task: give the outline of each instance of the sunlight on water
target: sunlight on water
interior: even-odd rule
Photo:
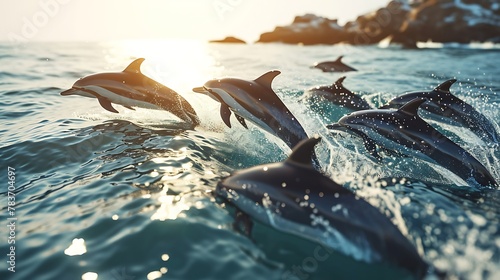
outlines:
[[[182,217],[182,212],[189,210],[192,206],[190,202],[186,202],[185,198],[180,196],[172,195],[168,195],[163,191],[157,199],[161,203],[159,207],[151,217],[151,220],[158,220],[163,221],[168,219],[173,220],[177,219],[178,217]]]
[[[107,50],[106,59],[110,65],[128,65],[133,58],[142,57],[146,59],[143,65],[142,72],[151,78],[160,82],[177,91],[181,91],[191,90],[194,86],[204,82],[212,78],[219,73],[222,66],[218,65],[211,52],[207,43],[201,41],[189,40],[141,40],[139,41],[122,41],[106,44]]]
[[[98,274],[94,272],[87,272],[83,274],[81,279],[84,280],[97,280],[98,278]]]
[[[2,150],[5,161],[19,169],[19,213],[26,221],[19,227],[21,278],[66,279],[80,278],[84,280],[124,278],[147,279],[197,279],[205,277],[221,279],[230,275],[247,279],[276,279],[290,268],[288,256],[274,258],[265,251],[288,251],[288,247],[259,246],[259,240],[249,238],[233,230],[234,216],[212,196],[220,179],[239,169],[284,160],[291,151],[282,140],[249,123],[246,130],[231,116],[232,128],[228,128],[220,118],[220,103],[191,90],[211,79],[228,76],[251,80],[270,70],[278,69],[282,72],[271,86],[311,137],[314,133],[323,137],[316,150],[323,172],[329,177],[366,200],[391,220],[416,247],[426,261],[449,274],[451,279],[500,279],[498,262],[500,254],[498,191],[478,192],[444,167],[413,157],[404,158],[389,156],[377,161],[369,155],[359,137],[330,133],[324,126],[338,120],[343,114],[337,107],[313,108],[298,101],[306,88],[330,84],[339,77],[338,73],[324,73],[308,68],[313,62],[345,54],[347,61],[359,66],[360,71],[349,74],[346,85],[367,99],[371,105],[378,105],[405,91],[429,89],[450,77],[461,81],[452,91],[483,113],[499,128],[497,51],[457,47],[446,49],[408,50],[370,46],[341,47],[337,46],[291,46],[279,44],[260,44],[233,46],[192,41],[155,41],[151,40],[65,45],[40,44],[34,49],[20,49],[12,65],[19,62],[27,75],[5,73],[2,96],[5,145]],[[133,59],[144,56],[143,73],[179,93],[191,103],[202,121],[200,127],[186,129],[176,117],[165,111],[143,109],[131,110],[118,105],[119,114],[106,112],[95,99],[79,97],[61,97],[59,93],[73,84],[78,78],[92,73],[122,71]],[[467,129],[435,121],[430,123],[473,154],[491,171],[496,179],[500,179],[500,146],[485,143]],[[297,233],[297,225],[274,220],[279,231]],[[316,236],[320,245],[325,243],[323,232],[312,232],[300,240]],[[336,244],[352,254],[362,254],[347,244]],[[264,242],[275,243],[276,234],[270,231]],[[309,279],[329,278],[329,274],[311,275]],[[321,217],[314,217],[312,223],[323,224]],[[311,255],[300,255],[299,264]],[[358,269],[357,263],[345,269]],[[256,203],[249,199],[249,207]]]
[[[441,43],[429,41],[425,42],[417,42],[417,47],[420,48],[429,48],[440,49],[445,47],[447,48],[468,49],[500,49],[500,44],[491,42],[487,42],[483,43],[479,42],[474,42],[466,44],[460,43]]]
[[[85,240],[82,238],[77,238],[73,239],[72,243],[64,252],[66,255],[71,256],[82,255],[86,253],[87,251],[85,243]]]

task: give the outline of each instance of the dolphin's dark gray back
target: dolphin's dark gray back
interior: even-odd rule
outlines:
[[[336,82],[331,85],[318,87],[308,90],[309,95],[317,94],[322,96],[325,99],[335,104],[349,109],[354,111],[357,110],[362,110],[371,109],[371,107],[364,99],[352,92],[348,89],[344,87],[343,82],[346,77],[344,76],[339,78]]]
[[[415,248],[388,219],[375,208],[365,201],[314,169],[311,159],[314,149],[320,138],[312,138],[302,141],[294,148],[291,154],[285,162],[262,165],[235,172],[230,176],[220,181],[217,186],[216,194],[228,200],[229,204],[239,207],[238,200],[242,197],[250,199],[250,203],[266,208],[272,214],[296,224],[300,227],[308,227],[324,231],[322,235],[313,240],[321,242],[333,233],[333,239],[349,242],[360,247],[348,253],[356,255],[354,251],[361,250],[373,256],[372,260],[392,263],[404,268],[419,277],[425,275],[428,266],[422,259]],[[265,223],[269,215],[263,211],[258,214],[250,211],[246,213],[254,219]],[[300,230],[287,232],[297,235],[301,235]],[[322,223],[318,223],[313,217],[321,218]],[[358,260],[363,257],[357,255]],[[305,236],[310,239],[315,237]],[[278,227],[277,230],[285,230]]]
[[[429,101],[421,106],[422,109],[452,120],[457,122],[466,127],[472,131],[481,138],[487,141],[495,143],[500,143],[500,136],[492,122],[485,116],[478,111],[472,106],[454,95],[450,91],[450,87],[458,80],[454,79],[451,79],[444,82],[431,91],[415,92],[404,94],[393,99],[387,104],[380,108],[398,108],[410,101],[416,98],[426,99]]]
[[[354,121],[359,125],[365,125],[373,129],[386,138],[410,149],[419,151],[468,182],[472,178],[480,185],[484,187],[498,187],[499,185],[487,169],[473,156],[468,152],[435,129],[422,119],[418,115],[417,111],[420,105],[427,100],[416,98],[401,107],[397,110],[386,109],[370,110],[360,111],[344,117],[339,120],[339,124],[344,124],[349,129],[349,122]],[[365,136],[365,146],[371,147],[373,153],[374,148],[372,143],[376,143],[387,148],[384,143],[377,142],[373,139],[366,138],[368,135],[364,134],[361,130],[355,129],[354,132]],[[366,141],[371,141],[367,145]]]

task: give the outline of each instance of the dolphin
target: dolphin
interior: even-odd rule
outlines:
[[[426,273],[428,266],[422,259],[415,248],[390,220],[377,209],[364,200],[314,169],[311,160],[315,145],[322,139],[316,136],[299,142],[294,148],[290,156],[283,162],[271,163],[237,171],[217,183],[215,197],[226,202],[252,219],[281,231],[313,241],[336,250],[357,260],[372,263],[387,262],[405,269],[421,277]]]
[[[79,95],[93,98],[97,98],[101,106],[105,109],[111,112],[118,113],[111,103],[119,104],[127,108],[134,110],[132,107],[138,107],[151,109],[164,110],[168,111],[182,120],[195,126],[200,123],[196,113],[187,100],[171,89],[142,74],[140,67],[145,58],[138,58],[128,65],[122,72],[104,73],[98,73],[84,77],[75,82],[71,89],[59,93],[64,96],[71,95]]]
[[[431,91],[417,92],[408,93],[397,97],[393,99],[387,104],[380,108],[398,108],[410,101],[416,98],[425,99],[428,101],[420,107],[430,112],[450,119],[468,128],[481,138],[481,139],[495,143],[500,143],[500,137],[491,121],[470,105],[457,97],[450,92],[450,87],[458,80],[454,79],[450,79],[439,85]]]
[[[380,158],[377,152],[377,145],[389,151],[408,153],[416,155],[426,161],[437,163],[446,168],[468,182],[472,178],[480,185],[486,187],[498,187],[498,184],[490,173],[476,158],[435,129],[418,116],[418,108],[428,100],[416,98],[397,109],[377,109],[357,111],[341,118],[337,123],[327,126],[327,128],[335,130],[342,130],[354,133],[362,138],[368,152],[376,158]]]
[[[334,61],[329,61],[317,63],[316,63],[310,68],[316,68],[320,69],[324,72],[340,72],[357,71],[356,69],[349,66],[345,64],[341,61],[343,57],[344,56],[340,56]]]
[[[305,99],[313,98],[315,96],[321,97],[335,104],[346,108],[354,111],[359,110],[371,109],[370,105],[363,99],[343,86],[343,82],[346,77],[344,76],[339,78],[336,82],[331,85],[327,86],[320,86],[312,88],[306,91],[302,98]]]
[[[282,72],[275,70],[266,73],[254,80],[246,80],[235,78],[228,78],[212,80],[206,82],[203,87],[192,88],[194,92],[206,94],[221,104],[220,111],[221,118],[228,127],[231,127],[230,119],[231,111],[235,114],[237,120],[246,128],[248,128],[245,119],[250,121],[259,127],[283,140],[291,149],[300,141],[307,138],[307,134],[296,118],[289,110],[272,89],[271,84],[274,78]]]

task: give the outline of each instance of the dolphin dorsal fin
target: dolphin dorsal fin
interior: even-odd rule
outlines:
[[[281,73],[281,72],[277,70],[272,70],[274,71],[270,71],[262,75],[253,81],[265,87],[271,88],[271,85],[274,78]]]
[[[334,84],[335,85],[338,87],[344,86],[343,85],[343,81],[345,80],[346,76],[343,76],[339,78]]]
[[[337,58],[336,62],[341,62],[339,63],[343,62],[341,61],[343,57],[343,55],[341,55]]]
[[[416,98],[408,102],[398,109],[398,112],[400,112],[414,116],[418,116],[417,112],[420,105],[428,100],[424,98]]]
[[[316,136],[301,141],[294,147],[290,156],[286,160],[286,162],[298,164],[308,168],[314,169],[312,162],[312,157],[314,153],[314,148],[317,143],[321,140],[321,137],[316,137]]]
[[[138,58],[129,64],[123,71],[123,72],[138,73],[136,74],[141,73],[140,69],[142,62],[146,59],[142,58]]]
[[[452,85],[458,80],[454,79],[451,79],[444,82],[437,86],[434,90],[437,91],[448,93],[450,93],[450,89],[451,85]]]

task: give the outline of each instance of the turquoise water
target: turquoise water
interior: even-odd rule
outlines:
[[[309,133],[324,136],[317,154],[326,174],[355,192],[387,215],[419,250],[426,261],[451,276],[466,279],[498,279],[500,275],[500,196],[497,191],[476,190],[444,168],[414,158],[385,158],[380,165],[368,157],[361,141],[355,138],[330,136],[324,126],[337,120],[346,112],[333,106],[301,103],[299,98],[307,88],[333,83],[341,75],[308,68],[316,61],[330,60],[344,54],[344,62],[360,70],[348,73],[344,85],[376,106],[403,92],[431,89],[449,78],[459,79],[451,91],[476,108],[499,126],[500,82],[500,50],[460,46],[415,50],[372,46],[354,47],[350,46],[228,45],[208,44],[190,41],[142,41],[103,43],[33,43],[22,45],[0,44],[0,154],[2,159],[0,200],[2,225],[0,279],[172,279],[329,279],[374,277],[398,279],[409,276],[393,267],[360,263],[330,250],[327,259],[313,259],[318,245],[261,225],[257,225],[251,238],[234,231],[231,212],[214,199],[212,193],[219,179],[238,169],[284,159],[290,151],[281,141],[250,124],[247,131],[234,120],[231,130],[220,120],[218,103],[190,90],[213,78],[229,76],[252,79],[274,68],[283,72],[273,81],[273,88]],[[203,122],[193,130],[183,130],[169,112],[140,109],[133,111],[117,105],[120,114],[110,113],[101,108],[96,100],[77,96],[59,96],[79,78],[92,73],[123,70],[136,57],[144,57],[143,73],[175,90],[190,102]],[[500,146],[484,143],[467,129],[431,120],[432,125],[476,156],[500,182]],[[15,240],[15,273],[9,271],[9,257],[11,240]],[[9,239],[9,224],[15,221],[15,236]],[[15,178],[8,178],[8,166],[15,170]],[[9,197],[15,197],[15,205],[8,207]],[[16,191],[9,195],[8,187],[13,185]],[[402,177],[409,178],[410,182],[400,183]],[[381,183],[379,178],[390,178]]]

